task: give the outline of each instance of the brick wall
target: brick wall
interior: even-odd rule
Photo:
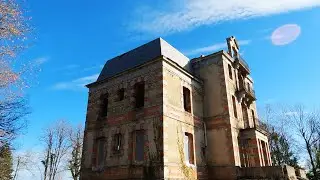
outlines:
[[[149,165],[151,153],[162,157],[163,152],[162,135],[162,117],[163,112],[162,105],[162,89],[163,84],[162,77],[162,62],[159,60],[136,69],[128,71],[116,77],[107,80],[103,83],[93,86],[89,90],[89,96],[85,132],[81,179],[124,179],[139,178],[143,177],[145,167]],[[142,129],[145,135],[144,140],[144,162],[135,162],[133,147],[134,141],[134,132]],[[134,84],[144,81],[145,85],[144,107],[140,109],[136,109],[134,105]],[[95,163],[97,156],[96,138],[104,137],[106,142],[105,147],[105,160],[103,167],[98,167]],[[100,96],[108,92],[108,113],[107,117],[99,118],[100,104],[101,103]],[[113,147],[114,145],[113,136],[118,133],[122,133],[122,145],[120,151],[114,151]],[[124,99],[119,102],[117,93],[120,88],[125,88],[124,95]],[[157,165],[160,167],[156,169],[156,174],[159,178],[163,176],[161,165]],[[155,164],[161,162],[160,158]]]

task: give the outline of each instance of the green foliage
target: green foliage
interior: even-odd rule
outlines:
[[[308,179],[311,180],[320,180],[316,177],[315,177],[312,171],[310,171],[306,174]],[[318,178],[320,175],[320,169],[317,174]]]
[[[318,177],[320,177],[320,143],[316,146],[315,146],[313,151],[315,162],[316,167],[317,177],[314,177],[314,174],[312,170],[310,170],[307,174],[307,178],[308,176],[309,180],[317,180]]]
[[[285,135],[275,132],[277,131],[272,131],[270,137],[270,141],[271,157],[274,165],[280,165],[287,164],[294,167],[299,167],[297,158],[292,151],[289,144],[288,140]]]
[[[181,141],[179,137],[181,133],[178,128],[177,130],[177,142],[179,155],[180,161],[180,168],[184,176],[184,179],[188,180],[192,180],[196,179],[195,176],[194,170],[191,167],[187,166],[184,160],[184,155],[185,157],[184,153],[183,146],[184,148],[182,140]],[[181,127],[179,128],[181,129]]]
[[[144,165],[143,170],[143,179],[147,180],[156,179],[160,174],[161,168],[162,167],[158,165],[161,164],[161,163],[163,159],[161,151],[161,147],[162,129],[162,122],[161,122],[158,120],[154,120],[152,121],[153,127],[153,142],[155,145],[155,152],[151,152],[149,148],[148,157],[149,155],[149,161]]]
[[[13,173],[12,164],[12,153],[10,147],[8,145],[4,145],[6,146],[1,147],[0,154],[0,180],[8,180],[12,179],[12,171]]]

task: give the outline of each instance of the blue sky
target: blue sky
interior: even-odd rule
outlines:
[[[149,1],[145,0],[137,1],[126,0],[121,2],[96,0],[92,1],[76,0],[59,0],[51,1],[29,0],[26,4],[34,26],[37,38],[29,49],[19,58],[42,62],[41,71],[30,89],[26,91],[33,113],[28,117],[29,123],[28,131],[17,142],[23,150],[39,145],[39,135],[46,126],[58,119],[65,119],[75,124],[84,124],[87,100],[87,91],[84,85],[95,80],[105,61],[151,40],[158,37],[162,37],[171,44],[190,58],[224,49],[225,38],[234,35],[241,43],[241,53],[249,64],[255,84],[258,105],[262,107],[266,103],[303,103],[309,106],[318,106],[320,97],[318,90],[320,86],[320,73],[319,69],[320,63],[319,53],[320,31],[320,0],[248,0],[244,1],[224,0],[223,4],[216,0],[173,0],[168,3],[160,0]],[[272,40],[271,36],[277,28],[284,26],[290,24],[293,30],[282,31]],[[286,40],[284,45],[277,45],[277,41]]]

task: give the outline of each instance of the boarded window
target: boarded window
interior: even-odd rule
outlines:
[[[232,100],[234,113],[234,117],[237,118],[237,116],[238,118],[237,113],[236,100],[234,96],[232,96]]]
[[[118,95],[118,101],[122,101],[124,98],[124,90],[125,92],[124,88],[120,88],[122,89],[119,89],[117,93]]]
[[[184,138],[184,149],[185,161],[189,163],[190,164],[194,164],[194,151],[193,142],[193,138],[192,134],[188,133],[185,133]]]
[[[122,142],[122,134],[118,133],[119,134],[115,134],[114,137],[114,150],[116,151],[120,151],[122,143],[121,140]]]
[[[191,113],[191,103],[190,90],[188,88],[184,87],[183,88],[183,96],[184,106],[184,110]]]
[[[135,141],[135,160],[138,161],[143,161],[144,159],[144,132],[142,131],[136,131],[135,136],[136,134]]]
[[[145,88],[144,82],[140,82],[140,83],[135,84],[135,106],[136,108],[140,108],[144,106],[144,102]]]
[[[97,142],[97,165],[100,166],[104,165],[105,154],[104,145],[105,139],[98,139]]]
[[[228,68],[229,76],[230,79],[233,79],[232,72],[232,68],[230,64],[228,64]]]
[[[101,96],[100,99],[100,117],[106,117],[108,113],[108,94],[105,94]]]

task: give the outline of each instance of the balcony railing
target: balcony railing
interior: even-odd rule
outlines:
[[[249,65],[247,63],[239,54],[238,56],[234,58],[238,61],[239,61],[240,65],[242,65],[242,68],[243,66],[245,70],[249,73],[250,73]]]
[[[253,97],[255,97],[255,91],[253,89],[246,86],[244,86],[245,91],[251,95]]]
[[[239,91],[241,94],[245,93],[247,98],[248,96],[249,98],[249,100],[252,101],[256,99],[255,92],[251,87],[245,86],[247,85],[243,82],[241,83],[240,84]]]
[[[255,119],[255,128],[262,133],[266,135],[270,134],[269,133],[267,124],[256,118]]]
[[[249,125],[249,122],[248,121],[244,123],[244,129],[243,129],[244,131],[249,130],[254,130],[258,131],[263,134],[267,136],[269,135],[269,130],[268,132],[267,124],[263,123],[263,122],[256,118],[255,117],[253,124],[254,122],[253,127]]]

